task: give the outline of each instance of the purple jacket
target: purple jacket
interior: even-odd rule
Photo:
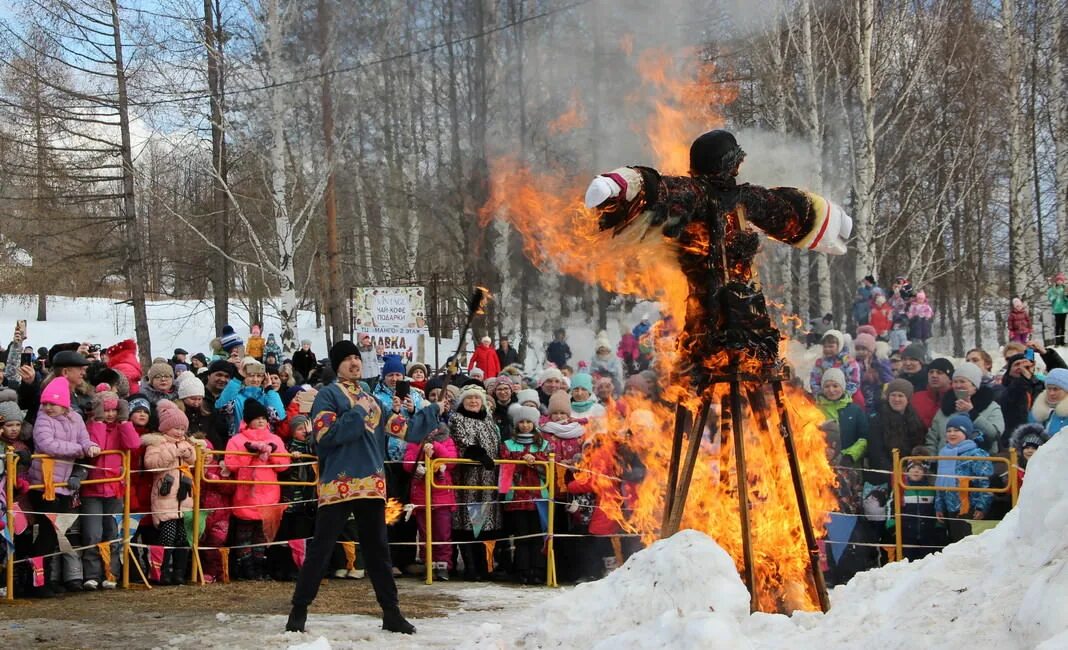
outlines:
[[[57,417],[48,417],[42,409],[38,414],[33,431],[34,446],[36,453],[47,454],[56,458],[53,469],[52,478],[55,483],[65,483],[70,475],[73,467],[72,462],[84,456],[93,444],[81,416],[70,410],[64,415]],[[43,484],[43,477],[40,459],[34,459],[30,469],[30,484]],[[67,488],[60,487],[55,490],[59,494],[70,495],[71,491]]]

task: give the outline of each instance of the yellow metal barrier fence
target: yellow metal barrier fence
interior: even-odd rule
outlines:
[[[557,587],[554,546],[554,519],[556,462],[554,453],[550,453],[548,461],[538,461],[528,462],[523,460],[501,459],[494,459],[495,466],[506,465],[536,465],[546,468],[543,482],[535,486],[512,486],[510,490],[523,491],[547,491],[546,586]],[[425,476],[425,541],[424,561],[426,568],[426,584],[433,584],[432,539],[432,489],[486,491],[498,491],[500,486],[443,485],[434,482],[435,470],[438,465],[449,464],[479,465],[479,461],[464,459],[430,458],[428,463]]]
[[[923,462],[945,460],[959,460],[963,458],[998,463],[1004,463],[1007,467],[1007,484],[1002,487],[971,487],[969,483],[973,477],[961,476],[956,478],[963,481],[964,485],[950,486],[923,485],[922,489],[927,491],[960,492],[966,494],[981,492],[996,494],[1010,494],[1012,508],[1016,506],[1019,493],[1019,478],[1017,472],[1017,454],[1015,448],[1010,449],[1008,458],[997,456],[978,457],[942,456],[909,456],[901,457],[900,450],[895,448],[892,453],[893,459],[893,486],[895,538],[895,550],[897,560],[903,557],[903,494],[905,489],[919,487],[904,484],[905,474],[903,468],[905,463],[915,460]]]
[[[122,475],[115,477],[82,480],[80,485],[85,486],[112,483],[123,483],[122,554],[122,587],[127,588],[129,583],[130,535],[130,491],[129,487],[130,463],[129,450],[102,450],[96,458],[111,455],[118,455],[122,457]],[[6,493],[7,497],[6,530],[5,534],[10,541],[6,566],[6,600],[14,601],[15,540],[15,516],[14,507],[18,457],[12,448],[8,446],[4,460],[6,468]],[[68,487],[67,482],[55,483],[50,472],[42,472],[44,483],[30,485],[28,489],[35,490],[50,490],[61,487]],[[31,460],[56,460],[52,456],[45,454],[32,454]],[[78,464],[73,462],[60,460],[61,463]]]
[[[193,491],[193,519],[192,528],[193,532],[191,544],[193,561],[193,580],[202,585],[206,583],[199,554],[200,537],[201,495],[203,484],[229,485],[272,485],[294,487],[317,487],[319,482],[318,458],[310,454],[295,454],[287,452],[277,452],[270,454],[270,458],[284,458],[298,462],[308,461],[313,470],[313,479],[308,481],[257,481],[221,478],[212,478],[205,475],[206,460],[216,456],[259,456],[259,453],[244,451],[210,450],[197,446],[194,470]],[[267,465],[259,468],[271,467]]]

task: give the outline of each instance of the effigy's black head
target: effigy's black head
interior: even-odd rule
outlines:
[[[738,144],[733,134],[725,130],[718,129],[703,134],[692,143],[690,151],[690,175],[697,175],[733,173],[744,159],[745,153]]]

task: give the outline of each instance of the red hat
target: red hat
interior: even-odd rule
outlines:
[[[135,340],[127,339],[109,347],[106,351],[108,367],[122,373],[127,379],[131,386],[136,386],[142,378],[142,368],[137,356],[137,346]]]

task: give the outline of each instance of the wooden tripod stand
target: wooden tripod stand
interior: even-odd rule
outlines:
[[[750,529],[748,484],[745,454],[745,438],[742,393],[744,389],[754,414],[761,419],[763,430],[771,432],[767,422],[763,387],[770,384],[779,418],[779,432],[784,441],[793,485],[809,557],[809,567],[816,598],[823,612],[827,612],[830,604],[824,579],[819,567],[819,552],[810,517],[792,430],[786,409],[781,376],[759,377],[738,372],[736,364],[724,375],[712,377],[708,385],[698,392],[701,399],[696,418],[686,437],[691,414],[681,401],[677,405],[661,536],[668,537],[679,530],[704,430],[708,421],[716,385],[729,384],[729,394],[720,404],[721,425],[731,430],[736,467],[744,567],[743,578],[750,593],[750,611],[758,610],[757,590]],[[682,454],[684,440],[687,444],[685,459]]]

